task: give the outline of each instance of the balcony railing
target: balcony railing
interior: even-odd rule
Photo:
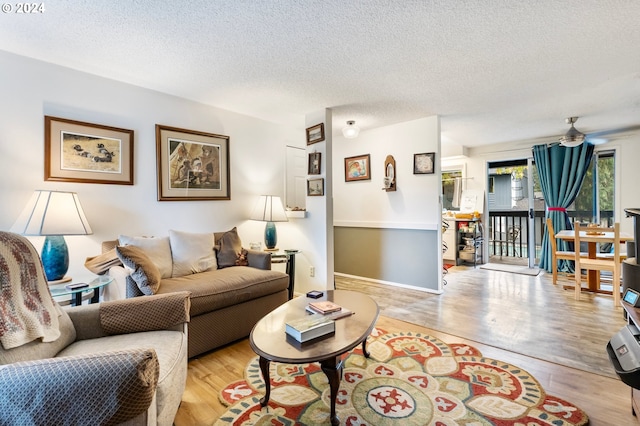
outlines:
[[[528,237],[531,231],[529,226],[528,211],[500,210],[489,211],[489,223],[487,228],[488,236],[488,247],[490,256],[512,257],[528,258]],[[534,221],[536,252],[536,259],[538,256],[542,241],[542,236],[546,225],[544,211],[534,211]],[[583,222],[590,222],[592,219],[592,212],[572,211],[567,211],[572,222],[576,220]],[[601,211],[601,221],[608,224],[612,224],[613,218],[613,211]]]

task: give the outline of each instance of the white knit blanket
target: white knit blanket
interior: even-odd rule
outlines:
[[[60,335],[58,318],[60,314],[59,307],[52,299],[39,255],[31,243],[25,238],[16,234],[0,231],[0,343],[5,350],[17,347],[39,338],[44,342],[55,341]]]

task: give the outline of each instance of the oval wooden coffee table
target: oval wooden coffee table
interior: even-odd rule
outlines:
[[[379,310],[377,303],[367,295],[356,292],[341,290],[328,290],[320,299],[313,299],[302,296],[293,299],[277,308],[259,321],[254,327],[250,335],[250,344],[255,353],[259,355],[259,363],[265,384],[265,395],[260,401],[263,407],[267,405],[270,395],[269,362],[300,364],[319,362],[322,370],[327,377],[330,387],[331,421],[332,425],[338,425],[339,421],[335,409],[336,401],[343,369],[342,355],[361,344],[366,357],[370,356],[366,349],[366,340],[373,329],[378,318]],[[299,343],[286,334],[285,325],[288,321],[306,316],[305,308],[310,301],[330,300],[352,311],[353,315],[336,320],[335,325],[335,333],[309,342]]]

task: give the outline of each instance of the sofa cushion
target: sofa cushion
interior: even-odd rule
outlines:
[[[133,237],[124,235],[120,235],[118,238],[120,245],[129,245],[141,248],[157,267],[161,274],[161,278],[168,278],[172,276],[172,258],[169,237]]]
[[[159,270],[153,262],[145,253],[141,248],[134,246],[117,246],[116,251],[119,258],[125,266],[133,270],[130,276],[134,281],[142,293],[146,295],[152,295],[156,293],[160,286],[161,274]]]
[[[263,270],[245,266],[239,266],[231,268],[219,269],[186,276],[162,280],[159,293],[165,293],[181,291],[191,291],[191,308],[190,313],[191,317],[219,309],[278,292],[288,288],[288,276],[282,272],[269,270]]]
[[[214,248],[214,237],[213,233],[193,233],[170,230],[169,235],[173,264],[172,277],[178,277],[195,273],[203,272],[208,270],[217,269],[217,263]]]
[[[217,263],[219,268],[224,268],[232,266],[236,266],[236,262],[242,254],[242,244],[239,236],[237,233],[237,228],[236,227],[224,233],[216,243]]]
[[[115,247],[111,249],[100,254],[96,256],[86,258],[84,265],[87,269],[95,274],[100,275],[106,274],[112,266],[122,265],[122,263],[118,257],[116,252]]]

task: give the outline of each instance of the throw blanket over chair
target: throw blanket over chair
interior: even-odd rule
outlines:
[[[88,425],[125,424],[129,425],[172,424],[185,386],[187,363],[187,328],[189,305],[189,292],[82,306],[64,310],[54,301],[50,293],[40,258],[31,243],[23,237],[12,233],[0,232],[0,389],[0,424],[41,425],[59,424]]]

